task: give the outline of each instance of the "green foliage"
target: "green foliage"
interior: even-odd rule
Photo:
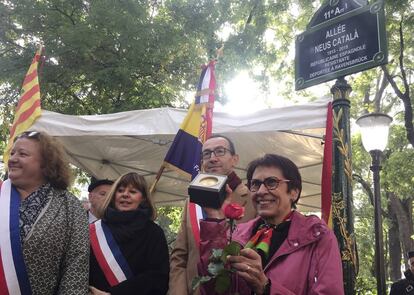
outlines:
[[[375,255],[374,246],[375,242],[374,231],[374,210],[373,205],[364,189],[357,182],[354,187],[353,196],[354,197],[355,235],[357,243],[359,262],[359,272],[356,284],[356,290],[357,294],[376,294],[376,284],[374,263],[375,259]],[[387,199],[385,193],[386,191],[393,192],[402,198],[412,198],[412,180],[414,174],[412,168],[413,149],[408,146],[405,136],[405,129],[401,126],[394,126],[391,128],[389,141],[387,149],[382,160],[381,183],[381,190],[382,194],[381,199],[383,211],[387,212]],[[362,177],[367,183],[371,189],[373,189],[372,178],[372,173],[369,168],[371,164],[371,158],[362,146],[360,135],[352,137],[353,168],[354,172]],[[383,215],[383,226],[384,246],[387,245],[386,239],[388,229],[387,214]],[[384,249],[386,266],[388,257],[386,249]],[[411,187],[407,187],[410,183]]]
[[[17,100],[22,80],[38,43],[44,43],[46,59],[41,71],[42,108],[72,114],[94,114],[166,106],[182,101],[184,93],[193,91],[197,82],[199,65],[216,56],[216,50],[224,44],[225,54],[216,67],[220,87],[241,69],[246,69],[267,88],[270,77],[284,79],[293,72],[286,62],[291,62],[292,57],[286,60],[289,50],[296,33],[304,29],[310,13],[313,9],[312,5],[303,3],[297,20],[291,12],[292,5],[287,1],[181,1],[177,0],[141,2],[133,1],[78,1],[62,2],[54,0],[35,1],[19,0],[12,3],[3,0],[0,4],[2,33],[0,37],[0,82],[3,86],[0,91],[0,98],[4,105],[13,105]],[[223,30],[231,30],[229,37],[224,39],[221,35]],[[9,117],[13,114],[13,109],[2,110]],[[274,38],[268,43],[269,31]],[[253,73],[257,67],[259,73]],[[218,100],[226,99],[218,96]],[[291,87],[286,93],[292,92]]]
[[[384,189],[395,192],[399,196],[403,199],[413,199],[414,175],[414,150],[410,149],[396,153],[392,153],[386,162],[384,166]],[[401,169],[402,166],[405,169]]]
[[[216,277],[215,291],[220,294],[222,294],[224,293],[230,288],[231,284],[231,276],[227,275],[228,270],[223,270],[223,272]]]
[[[200,285],[201,284],[206,283],[212,279],[212,277],[208,276],[204,276],[198,277],[199,276],[195,277],[194,277],[192,281],[192,288],[193,290],[197,289]]]
[[[168,246],[169,244],[169,250],[171,251],[173,247],[173,243],[176,239],[181,223],[181,216],[183,209],[182,207],[163,206],[157,208],[157,213],[158,215],[157,222],[164,231],[167,241]]]
[[[219,262],[212,260],[210,260],[210,262],[208,266],[208,271],[213,277],[217,277],[224,269],[224,265],[220,260]],[[221,258],[221,255],[220,256]]]
[[[212,251],[210,258],[209,256],[209,261],[213,262],[214,263],[220,263],[222,261],[223,249],[219,249],[214,248]]]
[[[239,243],[232,241],[224,248],[221,257],[221,261],[222,259],[223,263],[226,263],[227,259],[227,256],[231,255],[234,256],[238,256],[240,253],[241,247]]]
[[[20,85],[34,52],[36,40],[44,44],[46,59],[42,72],[41,83],[43,108],[73,114],[83,114],[104,113],[142,108],[149,108],[169,105],[179,98],[181,91],[193,88],[197,79],[199,65],[207,60],[201,42],[209,37],[216,29],[214,23],[210,24],[204,19],[183,34],[181,24],[174,19],[173,12],[168,9],[168,5],[159,5],[153,2],[120,1],[81,1],[61,2],[52,0],[35,2],[20,0],[11,5],[3,4],[7,16],[2,27],[5,33],[0,40],[0,49],[2,53],[0,83],[10,83],[6,93],[13,93],[16,100]],[[15,45],[21,36],[26,36],[24,47]],[[11,38],[13,43],[7,42]]]
[[[160,215],[168,217],[171,221],[171,223],[169,227],[172,232],[177,233],[180,227],[181,223],[181,217],[183,209],[182,207],[167,206],[163,206],[157,208],[158,215]]]
[[[357,203],[354,208],[355,220],[355,235],[357,244],[359,263],[359,273],[356,286],[357,290],[361,294],[369,294],[368,290],[375,290],[376,286],[374,264],[375,253],[374,252],[374,237],[373,208],[366,195],[360,190],[356,190],[354,193]]]

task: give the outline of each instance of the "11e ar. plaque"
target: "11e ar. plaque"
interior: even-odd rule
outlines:
[[[348,0],[328,0],[315,14],[308,26],[306,31],[296,37],[295,78],[295,89],[298,90],[334,79],[381,65],[387,63],[388,57],[385,29],[384,2],[380,1],[367,5],[366,1]]]

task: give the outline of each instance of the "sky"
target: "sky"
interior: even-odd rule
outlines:
[[[281,107],[288,106],[299,103],[304,103],[308,102],[309,98],[302,98],[298,95],[295,96],[295,101],[285,99],[285,98],[277,93],[278,85],[277,81],[272,81],[269,95],[261,91],[259,84],[249,77],[247,70],[239,73],[229,82],[224,87],[228,101],[224,106],[218,102],[215,103],[215,111],[230,113],[234,115],[240,115],[252,113],[264,109],[272,107]],[[308,92],[317,97],[322,97],[330,95],[330,83],[324,83],[324,84],[308,88]]]

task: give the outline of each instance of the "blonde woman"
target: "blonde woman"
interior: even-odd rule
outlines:
[[[136,173],[128,173],[121,176],[113,185],[111,190],[97,213],[99,220],[90,225],[91,246],[90,269],[90,293],[95,294],[141,294],[162,295],[167,293],[168,288],[169,266],[168,247],[163,231],[154,221],[156,214],[155,208],[149,194],[147,184],[144,178]]]

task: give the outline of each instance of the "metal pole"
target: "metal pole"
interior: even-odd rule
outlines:
[[[334,129],[333,155],[332,186],[332,213],[333,229],[337,238],[341,253],[343,272],[344,290],[345,295],[355,295],[355,286],[358,263],[355,249],[354,226],[352,188],[352,158],[350,128],[350,107],[349,94],[353,90],[343,77],[338,79],[331,89],[333,95]]]
[[[372,159],[372,166],[369,167],[373,173],[374,191],[374,199],[375,239],[375,266],[377,282],[377,295],[386,295],[385,268],[384,261],[383,240],[382,217],[381,201],[380,186],[380,173],[381,168],[380,163],[381,151],[379,150],[370,151]]]

